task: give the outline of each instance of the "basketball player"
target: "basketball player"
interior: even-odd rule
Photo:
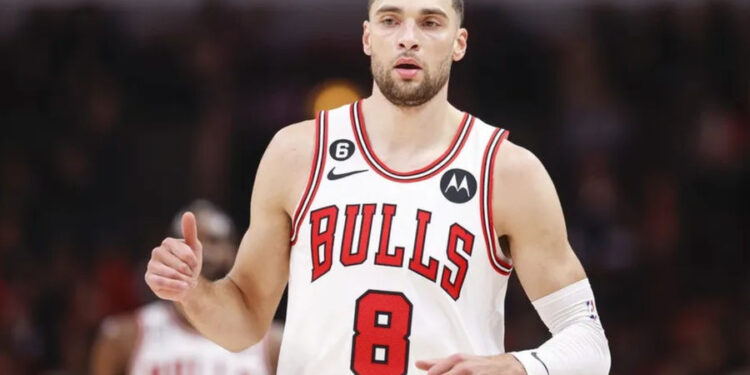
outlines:
[[[553,184],[539,160],[527,150],[506,140],[509,134],[453,107],[447,100],[451,64],[465,57],[468,33],[462,26],[463,4],[462,0],[374,0],[369,2],[369,19],[363,23],[362,48],[370,58],[374,83],[371,97],[318,115],[317,119],[285,127],[272,139],[259,166],[251,203],[251,224],[243,237],[235,264],[227,277],[212,283],[198,276],[203,252],[192,213],[182,217],[183,240],[168,238],[154,251],[144,279],[159,297],[178,302],[199,331],[230,350],[241,350],[258,341],[267,331],[285,285],[289,284],[288,312],[279,362],[279,374],[493,374],[570,375],[607,374],[610,366],[608,343],[595,309],[593,292],[580,263],[568,242],[563,215]],[[524,289],[553,336],[533,350],[504,353],[504,299],[511,270],[515,269]]]
[[[281,336],[280,328],[274,324],[262,341],[240,353],[232,353],[199,334],[185,319],[181,306],[161,301],[149,304],[132,313],[109,318],[104,321],[93,349],[91,368],[93,375],[137,374],[150,375],[189,375],[212,374],[241,375],[269,375],[275,373]],[[207,201],[196,201],[187,208],[194,212],[200,227],[200,235],[203,241],[205,251],[202,264],[201,276],[209,281],[225,276],[233,262],[236,252],[235,230],[230,218],[223,212]],[[173,224],[173,233],[180,233],[181,215],[177,215]]]

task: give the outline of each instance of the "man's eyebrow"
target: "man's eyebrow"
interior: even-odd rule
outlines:
[[[420,15],[436,15],[448,18],[448,15],[442,10],[438,8],[425,8],[420,11]],[[400,14],[404,13],[403,9],[399,7],[393,6],[383,6],[376,11],[375,14],[386,13],[395,13]]]
[[[442,10],[437,8],[429,8],[427,9],[422,9],[420,13],[422,15],[435,15],[442,16],[448,19],[448,15]]]
[[[375,14],[386,13],[403,13],[403,9],[395,6],[383,6],[376,11]]]

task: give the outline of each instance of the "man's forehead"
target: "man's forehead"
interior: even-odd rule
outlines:
[[[404,10],[406,12],[414,10],[419,11],[423,9],[439,9],[448,14],[453,14],[455,11],[452,6],[452,0],[375,0],[371,8],[371,12],[376,12],[381,9],[385,9],[390,8],[390,9],[397,8]]]

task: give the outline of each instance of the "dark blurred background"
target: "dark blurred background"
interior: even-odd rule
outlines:
[[[368,58],[361,53],[361,21],[366,17],[365,1],[183,1],[0,1],[0,360],[0,374],[86,374],[91,340],[104,316],[128,310],[153,298],[142,280],[149,251],[165,236],[174,212],[197,197],[207,198],[227,209],[241,228],[248,224],[249,196],[257,163],[272,135],[283,126],[312,117],[314,106],[355,92],[367,97],[371,86]],[[750,4],[745,1],[529,1],[500,2],[467,0],[468,57],[453,68],[451,102],[491,123],[510,129],[512,140],[538,154],[549,170],[560,193],[572,244],[592,280],[612,351],[612,374],[750,374],[750,280],[747,237],[748,149],[750,138]],[[507,349],[516,350],[538,346],[548,335],[514,276],[508,298]]]

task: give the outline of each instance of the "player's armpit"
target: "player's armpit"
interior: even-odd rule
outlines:
[[[524,289],[532,301],[554,292],[586,277],[584,270],[568,242],[564,217],[556,191],[551,179],[541,162],[529,151],[506,140],[500,148],[495,161],[492,208],[494,225],[498,235],[508,237],[512,261]]]
[[[128,362],[133,352],[137,340],[138,332],[137,324],[135,318],[131,315],[106,318],[102,323],[92,348],[90,366],[92,375],[116,375],[125,374],[127,370]]]

